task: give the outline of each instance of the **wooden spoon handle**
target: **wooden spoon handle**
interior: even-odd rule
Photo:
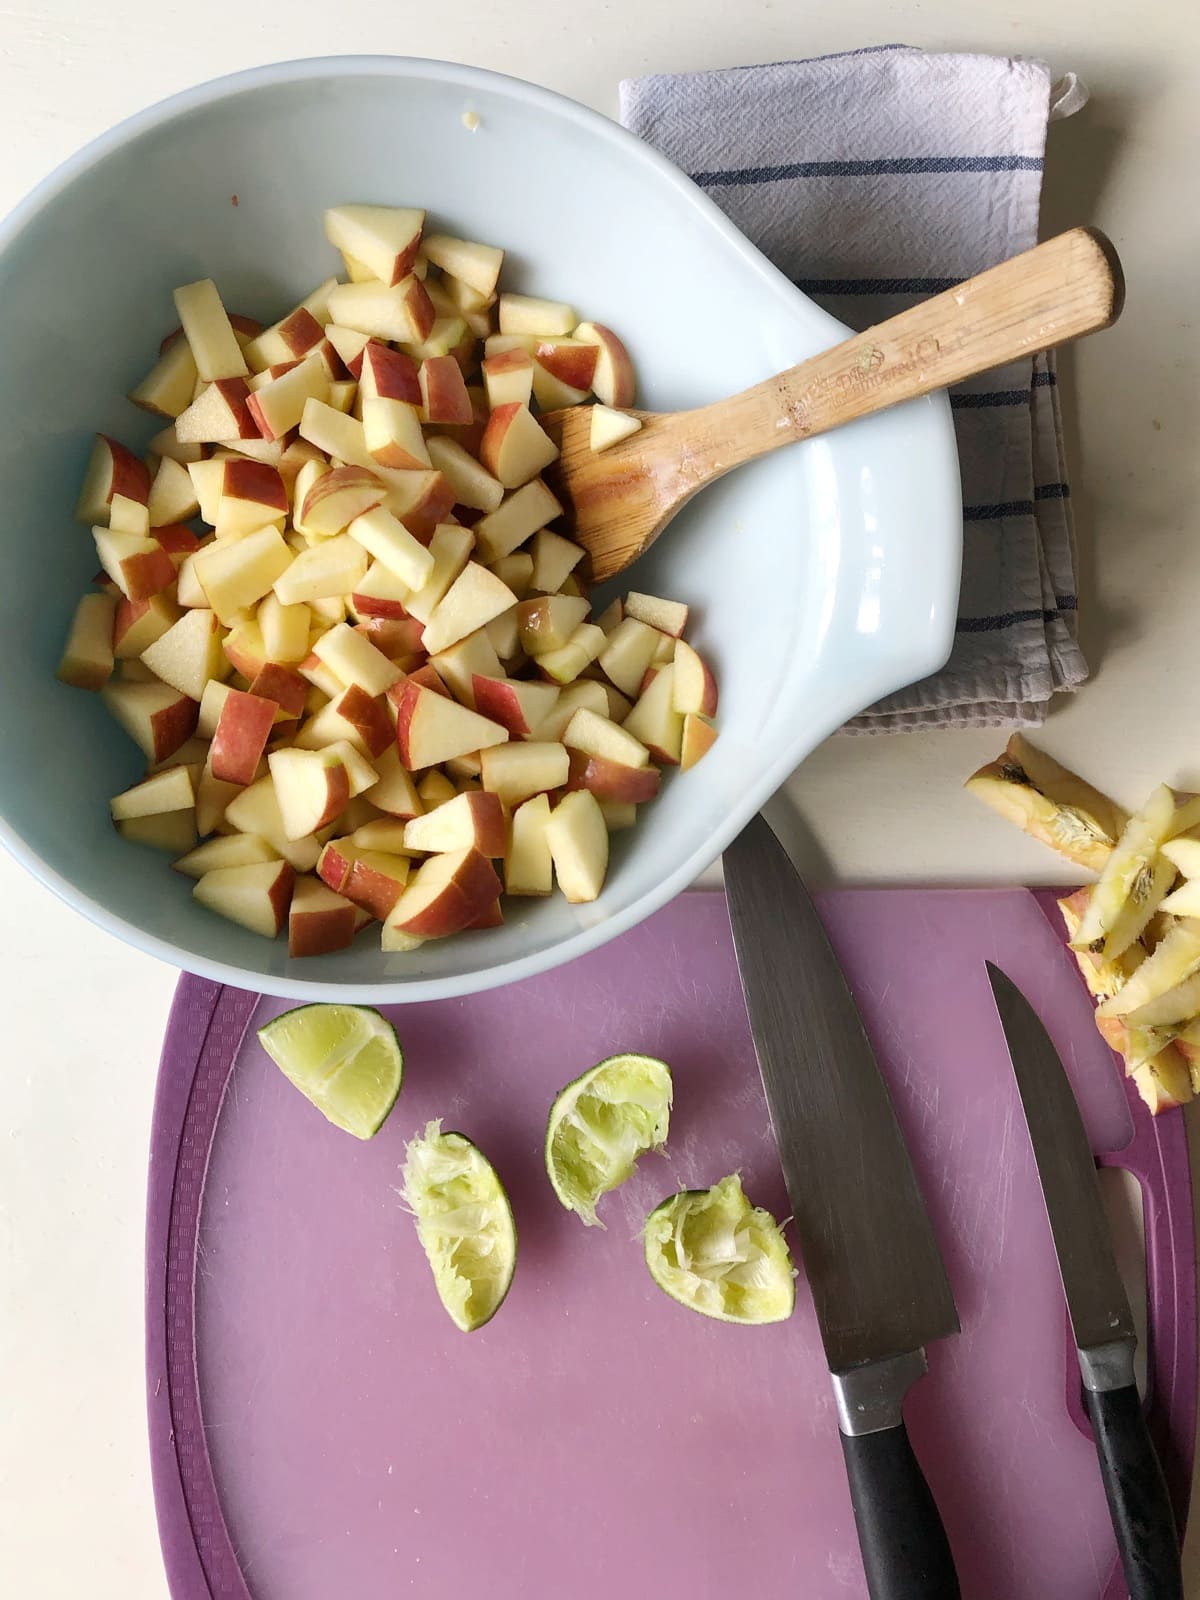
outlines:
[[[711,477],[787,444],[962,380],[1002,364],[1109,326],[1120,313],[1125,288],[1119,260],[1109,241],[1095,229],[1077,228],[1062,234],[908,310],[728,400],[685,414],[690,449],[706,457]]]

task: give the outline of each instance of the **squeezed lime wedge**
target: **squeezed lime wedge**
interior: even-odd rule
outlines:
[[[767,1211],[753,1206],[743,1192],[739,1176],[735,1172],[707,1190],[685,1191],[668,1198],[648,1216],[644,1232],[645,1260],[655,1282],[675,1300],[694,1311],[721,1321],[757,1325],[787,1320],[795,1303],[794,1271],[789,1250],[779,1225]]]
[[[440,1121],[430,1121],[421,1136],[407,1143],[402,1195],[416,1218],[418,1236],[430,1264],[439,1298],[458,1329],[472,1332],[488,1322],[505,1300],[515,1269],[517,1245],[515,1225],[509,1199],[493,1167],[471,1141],[459,1132],[442,1132]]]
[[[374,1009],[355,1005],[315,1003],[287,1011],[257,1031],[261,1045],[285,1075],[332,1124],[363,1140],[370,1139],[384,1123],[400,1091],[403,1075],[403,1054],[394,1028]]]
[[[568,1085],[557,1095],[549,1115],[544,1151],[546,1170],[554,1192],[564,1207],[577,1213],[587,1225],[604,1227],[596,1213],[597,1200],[623,1183],[632,1173],[640,1155],[661,1148],[667,1138],[673,1087],[670,1069],[663,1062],[645,1055],[626,1053],[602,1061]]]

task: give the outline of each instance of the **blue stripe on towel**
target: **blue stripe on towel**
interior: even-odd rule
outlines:
[[[1057,610],[1027,609],[988,616],[957,618],[956,629],[961,633],[979,633],[1000,631],[1020,624],[1039,620],[1046,624],[1053,621],[1060,610],[1076,610],[1077,602],[1074,596],[1056,597]]]
[[[921,156],[849,160],[809,161],[732,169],[694,172],[689,176],[700,186],[709,188],[759,184],[814,177],[845,178],[895,174],[901,175],[975,173],[1043,170],[1043,160],[1038,157],[1015,155],[965,156]]]
[[[936,294],[955,287],[965,280],[959,277],[930,278],[792,279],[797,288],[808,295],[851,296],[910,294],[915,295]]]
[[[1034,510],[1033,500],[1017,500],[987,505],[964,505],[963,510],[964,521],[973,522],[999,520],[1005,518],[1031,516]]]

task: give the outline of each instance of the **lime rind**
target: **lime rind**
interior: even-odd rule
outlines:
[[[286,1011],[257,1031],[260,1044],[285,1075],[332,1124],[364,1141],[374,1136],[392,1110],[403,1083],[403,1053],[394,1027],[373,1008],[341,1004],[315,1003]]]
[[[668,1135],[673,1086],[671,1071],[661,1060],[628,1052],[605,1059],[566,1086],[555,1099],[548,1119],[544,1153],[547,1175],[558,1199],[566,1209],[576,1212],[586,1225],[603,1227],[595,1209],[600,1198],[625,1182],[632,1174],[641,1155],[662,1148]]]
[[[786,1239],[771,1214],[752,1205],[743,1192],[739,1175],[734,1173],[707,1190],[684,1191],[667,1199],[648,1216],[644,1231],[645,1260],[655,1282],[671,1297],[697,1313],[725,1322],[759,1326],[788,1319],[795,1304],[795,1273]]]
[[[492,1165],[471,1141],[458,1132],[442,1132],[440,1121],[430,1121],[421,1136],[407,1143],[402,1195],[415,1218],[419,1238],[431,1268],[439,1298],[456,1326],[466,1333],[480,1328],[494,1316],[507,1294],[515,1268],[517,1245],[515,1223],[507,1194]]]

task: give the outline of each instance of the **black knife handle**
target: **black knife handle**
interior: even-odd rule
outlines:
[[[1136,1386],[1131,1385],[1108,1391],[1084,1390],[1107,1498],[1130,1600],[1183,1600],[1184,1592],[1179,1541],[1166,1482],[1149,1434]]]
[[[959,1600],[960,1591],[952,1556],[940,1516],[902,1421],[895,1427],[854,1436],[840,1434],[870,1600]]]

